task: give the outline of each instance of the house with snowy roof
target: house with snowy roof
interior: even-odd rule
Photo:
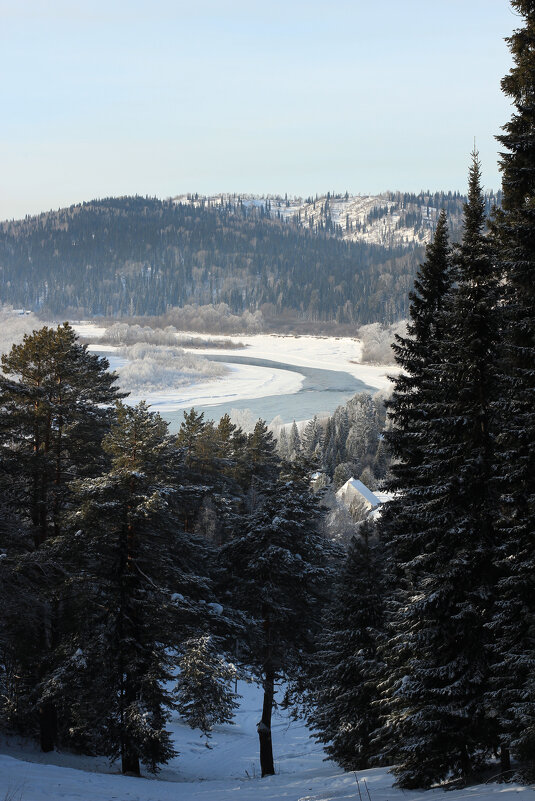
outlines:
[[[351,477],[336,493],[337,499],[349,508],[353,502],[357,501],[364,504],[368,512],[372,512],[380,506],[382,501],[360,480]]]

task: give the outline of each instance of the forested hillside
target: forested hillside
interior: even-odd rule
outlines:
[[[226,414],[213,423],[191,408],[175,434],[144,401],[129,406],[105,357],[91,353],[68,323],[35,330],[0,358],[0,730],[3,743],[28,751],[32,739],[39,741],[43,769],[72,753],[82,756],[90,799],[149,797],[133,778],[160,770],[177,758],[176,716],[198,733],[182,750],[174,797],[204,797],[345,799],[396,799],[374,781],[373,766],[391,766],[398,789],[414,791],[448,789],[452,799],[485,799],[487,784],[500,782],[501,799],[511,779],[533,789],[535,777],[535,218],[535,1],[511,0],[524,25],[508,39],[514,65],[501,84],[515,111],[500,133],[503,200],[489,232],[478,151],[472,152],[460,242],[453,247],[447,210],[440,211],[408,300],[408,325],[392,345],[399,369],[384,408],[379,398],[360,393],[329,417],[279,429],[278,441],[261,419],[248,434]],[[69,275],[71,304],[86,296],[96,308],[166,301],[164,282],[186,292],[229,292],[235,310],[276,297],[284,285],[303,316],[336,314],[338,280],[347,282],[340,295],[358,313],[394,315],[393,287],[409,276],[416,250],[346,242],[339,232],[313,231],[262,206],[249,210],[241,203],[214,208],[196,198],[182,204],[134,198],[95,203],[4,227],[4,286],[22,291],[39,284],[34,306],[67,302],[56,288]],[[239,677],[262,686],[256,726],[262,787],[241,759],[223,790],[214,792],[196,756],[199,733],[221,751],[220,727],[229,723],[236,708]],[[283,717],[272,718],[276,708],[303,715],[327,756],[350,774],[342,790],[314,782],[323,775],[301,747],[288,747],[284,756],[305,766],[300,791],[280,789],[288,764],[278,767]],[[104,756],[125,774],[110,792],[96,796],[91,774]],[[336,488],[355,476],[383,493],[383,505],[362,503],[370,494],[336,500]],[[80,799],[70,773],[58,781],[43,770],[44,798]],[[21,786],[8,787],[0,774],[0,798],[34,800]],[[124,329],[148,344],[177,332]],[[150,798],[168,798],[166,766],[159,786],[153,781]],[[380,246],[386,261],[365,261]]]
[[[344,323],[390,322],[406,315],[408,294],[425,244],[434,229],[438,207],[447,206],[453,230],[458,229],[464,197],[450,195],[390,195],[379,198],[327,197],[300,201],[230,197],[206,198],[191,196],[172,201],[135,197],[100,200],[0,225],[0,290],[2,302],[47,314],[80,317],[92,316],[159,315],[171,307],[226,302],[234,313],[262,310],[268,319],[296,319],[314,322],[333,321]],[[488,197],[489,208],[496,198]]]

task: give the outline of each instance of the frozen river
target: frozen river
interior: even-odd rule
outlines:
[[[361,361],[361,343],[354,338],[256,334],[233,337],[231,347],[220,344],[215,348],[213,339],[208,341],[205,348],[192,352],[228,366],[227,373],[216,378],[202,377],[189,383],[161,384],[157,376],[149,379],[146,388],[140,388],[127,399],[128,404],[144,399],[169,422],[172,431],[178,430],[185,410],[192,408],[202,411],[208,419],[218,420],[223,414],[250,409],[253,421],[260,418],[269,422],[278,416],[286,423],[306,420],[325,412],[329,414],[355,394],[364,391],[372,393],[391,387],[388,375],[397,372],[396,365],[372,365]],[[127,363],[114,347],[92,343],[89,348],[109,357],[111,368],[120,370]],[[78,324],[79,333],[91,339],[103,333],[93,324]]]
[[[209,359],[229,364],[248,365],[257,367],[288,371],[300,374],[303,378],[301,388],[296,392],[288,394],[273,394],[257,398],[239,399],[234,398],[215,404],[196,405],[197,409],[202,410],[207,418],[217,420],[225,413],[230,413],[232,409],[250,409],[254,419],[260,418],[269,422],[278,415],[286,423],[296,420],[309,419],[322,412],[332,412],[356,393],[364,391],[375,392],[376,388],[369,385],[347,372],[342,371],[287,364],[259,358],[242,356],[220,356],[211,354]],[[183,409],[171,411],[162,409],[161,414],[169,422],[171,431],[177,430],[183,418]]]

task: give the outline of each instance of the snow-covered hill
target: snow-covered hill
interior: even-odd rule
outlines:
[[[385,246],[408,246],[428,243],[432,236],[440,210],[444,205],[448,209],[451,228],[456,229],[460,224],[464,198],[458,194],[442,193],[422,193],[418,195],[399,193],[385,193],[378,195],[325,195],[307,199],[292,197],[219,194],[214,196],[182,195],[175,197],[174,202],[183,204],[221,206],[283,219],[317,231],[324,230],[331,231],[344,239]]]
[[[303,722],[291,721],[286,713],[276,712],[273,724],[273,740],[277,775],[259,779],[257,723],[261,713],[262,692],[254,685],[241,683],[238,689],[242,697],[235,724],[219,727],[214,732],[208,749],[205,740],[176,717],[172,720],[172,731],[179,755],[155,778],[134,778],[120,775],[117,766],[109,767],[105,760],[60,753],[42,754],[25,742],[0,743],[0,800],[5,801],[161,801],[279,801],[422,801],[439,796],[447,801],[475,800],[506,801],[514,795],[515,801],[533,801],[533,789],[515,784],[486,784],[451,792],[445,797],[441,791],[405,793],[392,788],[392,776],[383,768],[346,774],[333,763],[324,761],[324,752],[311,738]]]

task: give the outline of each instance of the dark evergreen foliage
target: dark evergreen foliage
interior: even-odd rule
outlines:
[[[365,521],[350,545],[345,563],[335,586],[333,602],[324,620],[318,646],[318,652],[314,660],[319,674],[313,678],[311,696],[313,710],[309,717],[317,739],[325,744],[326,754],[347,770],[361,770],[370,766],[370,759],[374,753],[373,735],[379,724],[379,685],[384,667],[378,652],[384,633],[384,582],[381,549],[372,523]]]
[[[49,536],[60,534],[64,507],[70,500],[70,484],[76,476],[96,474],[103,465],[100,443],[110,424],[110,411],[105,406],[121,395],[115,386],[116,376],[107,371],[108,361],[87,352],[87,347],[79,344],[72,328],[66,323],[56,329],[45,327],[26,336],[21,344],[13,346],[9,354],[2,356],[2,373],[0,377],[0,426],[2,437],[0,449],[3,468],[0,479],[4,503],[13,531],[25,532],[19,544],[8,581],[16,591],[25,586],[33,601],[31,614],[24,618],[28,631],[13,635],[19,625],[16,615],[11,620],[10,671],[19,676],[19,688],[11,688],[8,697],[18,695],[16,716],[31,719],[36,712],[39,720],[41,747],[48,752],[57,743],[57,711],[42,690],[43,682],[55,665],[54,653],[61,624],[61,612],[54,589],[63,573],[42,547]],[[27,540],[30,532],[33,540],[31,549]],[[18,595],[24,607],[28,598]]]
[[[12,503],[32,527],[36,546],[45,541],[50,532],[59,533],[61,516],[68,490],[68,482],[80,474],[87,474],[99,467],[99,445],[109,426],[110,414],[106,406],[123,395],[115,385],[116,375],[108,373],[108,360],[87,352],[87,346],[78,344],[74,330],[66,323],[56,329],[45,327],[26,336],[20,345],[14,345],[9,354],[2,356],[2,371],[0,375],[0,429],[3,435],[3,457],[8,461],[17,460],[16,487],[7,488]]]
[[[328,545],[317,529],[319,513],[318,499],[310,491],[308,477],[295,466],[290,474],[282,475],[280,479],[265,478],[256,501],[242,528],[221,550],[228,572],[227,579],[235,604],[248,613],[252,621],[249,644],[249,659],[264,688],[264,707],[258,727],[262,775],[274,774],[274,767],[271,735],[271,720],[276,677],[296,678],[301,661],[312,646],[314,629],[317,625],[320,600],[324,596],[327,574]],[[260,440],[260,431],[256,431],[256,439]]]
[[[533,0],[511,0],[512,10],[520,15],[522,26],[507,39],[513,58],[513,66],[502,82],[502,89],[514,105],[513,113],[498,139],[502,147],[503,209],[495,215],[494,228],[503,275],[504,344],[501,368],[502,385],[499,401],[500,478],[502,497],[498,558],[500,569],[499,597],[491,630],[493,634],[493,680],[489,693],[489,707],[500,720],[502,731],[502,766],[508,769],[508,748],[529,765],[530,776],[535,775],[535,650],[533,646],[533,622],[535,611],[535,239],[535,7]]]
[[[484,624],[489,621],[496,575],[492,561],[495,542],[494,518],[497,500],[493,474],[495,451],[492,403],[496,392],[495,366],[498,340],[496,268],[484,229],[485,221],[477,154],[473,154],[463,240],[455,255],[456,285],[443,304],[440,341],[431,343],[430,360],[419,373],[417,409],[409,412],[406,440],[403,419],[407,382],[402,379],[403,394],[393,400],[394,412],[400,408],[401,429],[391,437],[403,461],[394,483],[401,495],[384,517],[383,528],[392,559],[404,572],[395,595],[395,612],[390,621],[392,637],[386,652],[390,666],[386,706],[388,725],[384,735],[393,748],[399,785],[407,787],[428,786],[449,776],[467,777],[497,743],[496,723],[488,717],[484,698],[488,674],[488,638]],[[415,330],[421,350],[427,344]],[[396,517],[406,492],[407,504]]]
[[[171,649],[198,631],[206,617],[200,601],[211,597],[210,582],[197,572],[202,567],[204,546],[177,526],[175,513],[180,493],[168,466],[178,458],[167,435],[167,424],[142,403],[134,408],[118,405],[117,420],[104,443],[104,450],[111,458],[111,470],[99,477],[78,482],[75,489],[76,510],[72,519],[72,527],[76,532],[64,547],[70,549],[77,569],[85,578],[84,615],[90,609],[90,630],[80,639],[85,624],[80,620],[70,648],[79,654],[82,671],[98,671],[100,690],[97,694],[86,680],[81,701],[84,725],[100,728],[108,754],[121,758],[123,772],[139,774],[141,760],[153,772],[174,753],[165,726],[173,700],[163,685],[171,679]],[[52,693],[56,681],[52,676]]]

